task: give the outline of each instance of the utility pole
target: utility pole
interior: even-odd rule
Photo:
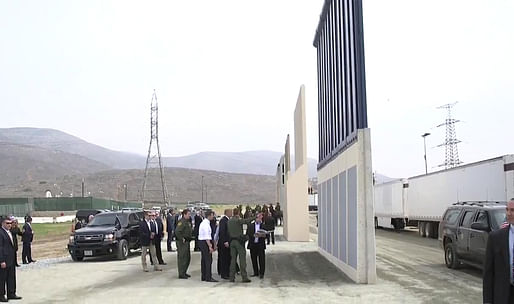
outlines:
[[[428,133],[423,133],[425,134],[421,135],[423,137],[424,143],[424,153],[425,169],[427,175],[428,173],[427,160],[426,143],[426,137],[432,134]]]
[[[201,201],[203,204],[204,200],[204,196],[203,194],[204,194],[203,190],[204,184],[204,177],[202,174],[201,179],[201,194],[202,198]]]

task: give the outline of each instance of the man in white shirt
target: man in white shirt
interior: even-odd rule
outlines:
[[[218,282],[212,278],[212,254],[215,250],[213,241],[212,240],[212,231],[210,223],[214,215],[213,211],[207,211],[204,218],[199,227],[198,237],[199,245],[201,253],[201,267],[202,281],[211,282]]]

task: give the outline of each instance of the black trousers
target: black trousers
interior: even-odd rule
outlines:
[[[25,263],[29,263],[33,261],[31,253],[31,243],[27,242],[25,242],[23,243],[22,256],[22,262]]]
[[[167,244],[167,251],[172,251],[172,243],[174,236],[174,231],[172,230],[170,231],[168,231]]]
[[[6,285],[7,287],[7,295],[8,297],[16,294],[16,271],[15,266],[14,264],[10,266],[5,268],[0,268],[0,295],[6,296]]]
[[[510,292],[509,299],[508,303],[510,304],[514,304],[514,287],[512,284],[510,287]]]
[[[258,275],[263,276],[265,272],[265,250],[262,248],[252,248],[251,247],[250,252],[254,274],[254,275]]]
[[[218,246],[219,273],[221,277],[229,277],[230,271],[230,265],[231,259],[230,248],[226,248],[223,244],[220,244],[220,246]]]
[[[275,244],[275,238],[274,231],[272,231],[268,234],[266,234],[266,237],[267,245],[271,244],[270,243],[270,237],[271,239],[272,244]]]
[[[163,264],[164,262],[162,258],[161,241],[161,239],[155,239],[155,241],[156,255],[159,264]],[[152,265],[154,262],[152,259],[151,254],[150,257],[150,261]]]
[[[200,240],[199,242],[198,240],[200,250],[201,252],[201,278],[206,281],[212,279],[212,253],[209,252],[209,247],[206,240]]]

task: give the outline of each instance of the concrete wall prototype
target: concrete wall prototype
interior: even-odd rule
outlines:
[[[373,205],[370,129],[359,129],[356,142],[327,164],[318,171],[319,214],[318,241],[321,253],[353,280],[358,283],[376,283],[374,214]]]
[[[309,241],[308,190],[308,168],[307,159],[306,136],[305,99],[305,88],[302,84],[298,97],[294,114],[295,138],[294,146],[295,152],[295,170],[292,174],[287,170],[288,166],[287,162],[290,158],[289,145],[289,135],[286,145],[285,157],[286,163],[286,195],[284,209],[284,235],[288,241]]]

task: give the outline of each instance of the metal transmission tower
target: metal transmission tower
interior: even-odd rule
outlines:
[[[167,188],[166,186],[163,169],[159,144],[158,133],[158,106],[156,93],[154,89],[151,102],[151,119],[150,123],[151,129],[151,135],[146,164],[144,175],[141,198],[145,205],[145,201],[150,202],[160,202],[165,205],[169,205]],[[160,176],[160,186],[157,186],[155,178],[151,177],[156,175]]]
[[[440,168],[444,166],[446,170],[447,169],[455,167],[462,163],[459,159],[458,150],[458,145],[461,141],[457,139],[456,135],[455,126],[456,122],[457,123],[461,121],[452,118],[452,108],[458,103],[457,102],[453,103],[444,105],[437,108],[440,109],[446,109],[448,112],[448,116],[445,123],[441,124],[436,127],[446,126],[446,138],[444,143],[438,146],[439,147],[445,146],[445,163],[440,165]]]

